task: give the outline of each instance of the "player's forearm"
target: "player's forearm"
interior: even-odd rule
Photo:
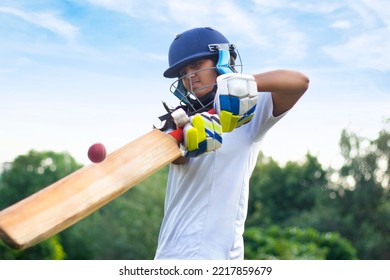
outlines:
[[[271,92],[273,101],[273,115],[277,116],[287,111],[292,108],[299,99],[306,91],[309,85],[309,79],[307,76],[300,72],[288,70],[277,70],[254,75],[258,88],[258,92]]]
[[[309,78],[300,72],[289,70],[276,70],[253,75],[257,83],[259,92],[285,92],[289,94],[294,93],[299,94],[303,94],[307,90],[309,82]]]

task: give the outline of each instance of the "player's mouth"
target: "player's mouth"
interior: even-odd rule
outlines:
[[[200,83],[199,81],[193,81],[192,84],[192,88],[195,89],[199,88],[201,84]]]
[[[200,80],[196,79],[192,79],[191,82],[192,87],[193,89],[195,88],[199,88],[201,85]]]

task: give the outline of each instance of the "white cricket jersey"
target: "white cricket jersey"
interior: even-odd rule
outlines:
[[[250,122],[228,133],[224,133],[222,147],[216,151],[196,158],[191,158],[188,163],[180,165],[170,165],[164,211],[164,216],[160,231],[155,259],[243,259],[244,255],[243,233],[247,212],[249,188],[249,179],[255,167],[260,149],[261,140],[270,128],[286,114],[274,118],[272,114],[273,107],[271,93],[262,93],[259,97],[254,117]]]

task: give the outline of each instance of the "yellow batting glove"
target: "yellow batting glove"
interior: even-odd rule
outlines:
[[[183,129],[183,138],[184,138],[182,146],[183,154],[186,157],[196,157],[200,155],[214,151],[220,148],[222,144],[222,129],[218,115],[205,112],[203,113],[199,113],[191,117],[190,118],[190,122],[185,125]]]

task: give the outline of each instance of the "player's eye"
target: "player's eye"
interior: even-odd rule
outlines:
[[[198,70],[200,68],[202,61],[196,61],[192,63],[191,62],[190,69],[193,70]]]
[[[181,72],[179,72],[180,77],[182,77],[192,72],[199,70],[203,61],[204,60],[200,60],[191,63],[184,68]]]
[[[180,72],[179,73],[179,77],[183,77],[188,73],[184,70]]]

